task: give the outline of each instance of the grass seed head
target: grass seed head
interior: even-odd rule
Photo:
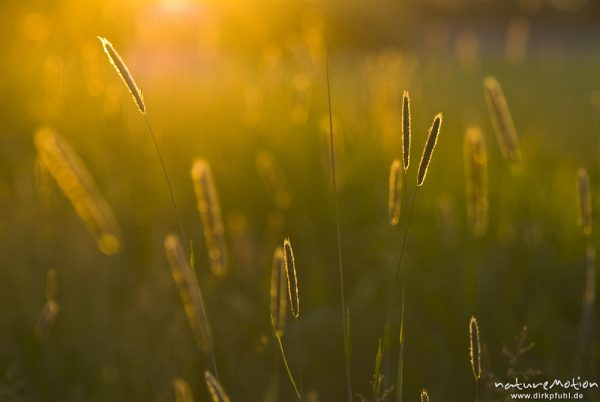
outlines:
[[[503,93],[501,86],[495,78],[490,76],[484,80],[484,92],[486,100],[501,151],[504,157],[512,168],[518,168],[521,161],[521,153],[519,141],[507,101]]]
[[[417,180],[418,186],[422,186],[426,176],[433,152],[437,143],[437,139],[441,128],[442,118],[442,114],[438,113],[435,117],[432,125],[429,132],[427,140],[419,165]]]
[[[98,37],[109,60],[118,73],[131,94],[139,110],[143,114],[147,113],[142,93],[136,84],[131,74],[119,54],[115,49],[111,42],[109,42],[105,37],[98,36]]]
[[[283,249],[284,255],[284,265],[287,278],[288,293],[290,302],[290,306],[292,314],[295,318],[299,318],[299,306],[300,302],[297,277],[294,255],[290,241],[287,237],[284,241]]]
[[[478,323],[476,318],[472,316],[469,323],[469,342],[470,340],[469,358],[474,377],[477,382],[481,377],[481,367],[480,344],[480,340]]]
[[[404,91],[403,95],[402,114],[402,132],[403,144],[402,151],[403,161],[403,165],[405,172],[408,168],[410,163],[410,156],[411,134],[411,125],[410,102],[410,96],[408,91]]]
[[[228,270],[228,264],[227,251],[224,228],[219,200],[213,178],[212,172],[207,161],[200,159],[196,159],[191,169],[191,175],[194,185],[197,202],[197,207],[201,220],[212,273],[217,276],[222,276],[226,274]]]
[[[205,380],[212,402],[231,402],[228,396],[219,382],[210,371],[206,370],[205,373]]]

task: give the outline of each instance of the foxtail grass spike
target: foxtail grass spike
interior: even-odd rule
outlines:
[[[119,54],[115,49],[111,42],[109,42],[105,37],[98,36],[98,37],[109,60],[120,76],[131,94],[139,110],[143,114],[147,113],[142,93],[136,84],[131,74]]]
[[[202,223],[204,236],[208,253],[212,273],[217,276],[222,276],[226,274],[228,270],[228,262],[224,227],[219,200],[209,164],[204,159],[196,159],[191,169],[191,176],[193,180],[197,203],[197,208],[199,212]]]
[[[166,254],[171,270],[174,281],[178,288],[184,311],[198,347],[203,352],[209,351],[210,341],[210,336],[207,318],[205,314],[201,291],[195,273],[191,267],[185,251],[177,236],[173,234],[169,234],[165,239],[164,245]]]
[[[298,287],[297,274],[296,272],[294,255],[290,241],[287,237],[284,241],[283,249],[284,255],[284,265],[287,278],[287,283],[291,312],[295,318],[299,318],[299,307],[300,301]]]
[[[430,402],[430,397],[429,399],[428,391],[426,389],[422,389],[420,396],[421,402]]]
[[[402,187],[402,176],[401,163],[399,159],[395,159],[392,163],[390,169],[389,184],[388,207],[388,216],[390,225],[394,226],[398,224],[400,216]]]
[[[110,207],[98,189],[92,177],[82,161],[66,141],[51,129],[47,128],[40,128],[35,135],[35,145],[37,149],[39,161],[46,168],[73,206],[75,210],[90,232],[95,237],[99,250],[106,255],[111,255],[119,252],[121,241],[121,231]]]
[[[501,151],[510,166],[514,168],[518,168],[521,161],[521,153],[519,141],[507,101],[503,93],[501,86],[495,78],[490,76],[485,79],[484,84],[484,91],[486,100]]]
[[[470,340],[469,358],[473,374],[476,381],[478,381],[481,377],[481,373],[480,340],[478,323],[476,318],[472,316],[469,323],[469,342]]]
[[[175,402],[194,402],[194,398],[191,389],[189,385],[186,381],[181,378],[177,377],[172,382],[175,399]]]
[[[231,402],[228,396],[219,382],[210,371],[206,370],[205,373],[205,380],[212,402]]]
[[[584,235],[587,236],[591,235],[592,229],[592,205],[589,175],[585,169],[581,168],[577,173],[577,177],[579,205],[579,217],[578,222]]]
[[[279,333],[279,336],[283,336],[284,332],[285,324],[287,313],[287,281],[285,277],[284,254],[282,247],[277,247],[274,253],[272,265],[270,292],[270,307],[271,315],[273,318],[275,330]]]
[[[402,150],[403,162],[403,166],[405,171],[408,169],[410,161],[411,130],[410,98],[408,91],[404,91],[403,97],[402,114],[402,131],[403,145]]]
[[[466,183],[466,189],[468,220],[470,229],[473,234],[478,237],[482,236],[486,231],[488,223],[488,194],[487,171],[487,152],[485,142],[481,130],[477,127],[472,127],[467,130],[464,140],[464,156]]]
[[[418,186],[422,186],[425,179],[430,162],[432,154],[437,143],[437,139],[441,128],[442,118],[442,114],[438,113],[435,117],[432,125],[429,131],[427,140],[419,165],[417,181]]]
[[[177,219],[181,236],[187,248],[187,240],[182,220],[173,191],[173,187],[157,141],[149,121],[142,93],[133,78],[126,65],[112,44],[106,38],[98,36],[98,37],[109,60],[118,73],[131,94],[140,112],[143,116],[149,133],[154,145],[168,189],[171,200]]]

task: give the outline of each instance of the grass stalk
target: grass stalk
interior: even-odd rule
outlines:
[[[336,224],[336,230],[340,293],[340,308],[342,324],[342,331],[344,346],[344,352],[347,401],[352,402],[351,364],[349,351],[351,348],[348,343],[350,338],[347,326],[347,313],[345,295],[345,288],[341,241],[341,230],[339,208],[339,197],[336,178],[333,121],[332,103],[329,60],[329,55],[326,50],[325,61],[325,66],[329,123],[331,176],[334,195],[334,209]]]
[[[274,335],[276,339],[287,374],[291,384],[297,397],[298,401],[302,400],[300,392],[297,386],[287,360],[279,332],[276,330],[274,322],[273,317],[271,317],[271,321]]]
[[[146,126],[155,148],[161,167],[162,172],[167,185],[171,202],[175,212],[183,244],[187,255],[190,256],[190,252],[188,240],[185,232],[182,218],[174,195],[173,186],[164,161],[159,145],[148,118],[147,112],[143,114]],[[216,370],[214,374],[218,376]]]
[[[300,338],[299,325],[298,318],[294,318],[294,340],[296,351],[297,368],[298,376],[298,382],[300,397],[304,393],[302,392],[303,388],[303,378],[302,374],[301,353]]]
[[[396,401],[401,402],[403,393],[404,350],[405,344],[404,328],[405,316],[405,304],[406,282],[406,269],[401,269],[403,257],[411,223],[418,186],[415,186],[412,197],[403,238],[402,243],[401,250],[390,292],[388,311],[387,326],[391,322],[392,300],[393,291],[396,287],[400,272],[402,273],[401,304],[401,309],[399,337],[398,369],[397,373],[396,392]]]

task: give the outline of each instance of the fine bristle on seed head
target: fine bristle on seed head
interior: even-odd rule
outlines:
[[[101,43],[105,52],[108,56],[109,60],[118,73],[130,92],[139,110],[143,114],[147,113],[142,92],[136,84],[126,65],[110,41],[103,37],[97,36]]]
[[[405,90],[403,94],[402,115],[402,131],[403,145],[402,150],[403,162],[403,166],[405,171],[408,169],[410,161],[411,130],[410,98],[409,92]]]
[[[437,143],[437,139],[441,128],[442,118],[442,113],[438,113],[435,117],[432,125],[429,131],[427,140],[419,165],[417,180],[417,185],[422,186],[425,179],[432,155],[434,150]]]

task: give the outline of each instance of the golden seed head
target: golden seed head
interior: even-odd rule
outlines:
[[[405,171],[408,169],[410,162],[411,129],[410,99],[409,92],[405,90],[403,94],[402,117],[402,131],[403,145],[402,150],[403,162],[403,166]]]
[[[469,323],[469,329],[470,351],[469,350],[470,362],[475,380],[479,380],[481,376],[480,340],[478,323],[476,318],[472,316]]]
[[[284,265],[287,278],[288,293],[290,302],[290,306],[292,314],[295,318],[299,318],[299,296],[297,276],[294,255],[289,238],[285,238],[283,247],[284,257]]]
[[[191,175],[194,185],[197,202],[197,207],[201,220],[212,273],[217,276],[222,276],[226,274],[228,270],[228,264],[226,240],[219,199],[213,178],[212,172],[207,161],[200,159],[196,159],[191,169]]]
[[[484,92],[486,100],[501,151],[504,157],[512,168],[518,168],[521,160],[521,153],[519,141],[511,114],[507,102],[500,85],[494,77],[489,76],[484,81]]]
[[[118,73],[131,94],[139,110],[143,114],[147,113],[142,93],[136,84],[132,76],[123,60],[110,41],[103,37],[97,36],[101,43],[105,52],[114,68]]]
[[[38,160],[54,179],[64,194],[70,201],[79,217],[84,223],[91,234],[95,237],[99,250],[106,255],[111,255],[119,252],[121,241],[121,231],[112,210],[100,192],[94,180],[83,162],[67,142],[50,128],[39,128],[35,135],[35,144],[38,154]]]
[[[186,252],[177,236],[173,234],[166,235],[164,243],[165,251],[171,270],[174,281],[178,288],[183,308],[197,345],[202,352],[208,351],[209,337],[209,331],[208,322],[204,314],[202,295],[195,272],[191,266],[187,256]]]
[[[417,185],[422,186],[425,179],[432,155],[434,150],[437,143],[437,139],[441,128],[442,118],[442,113],[438,113],[435,117],[432,125],[429,131],[427,140],[419,165],[417,180]]]
[[[212,402],[231,402],[228,396],[219,382],[213,375],[210,371],[206,370],[205,373],[205,381],[207,385],[208,390],[212,400]]]

